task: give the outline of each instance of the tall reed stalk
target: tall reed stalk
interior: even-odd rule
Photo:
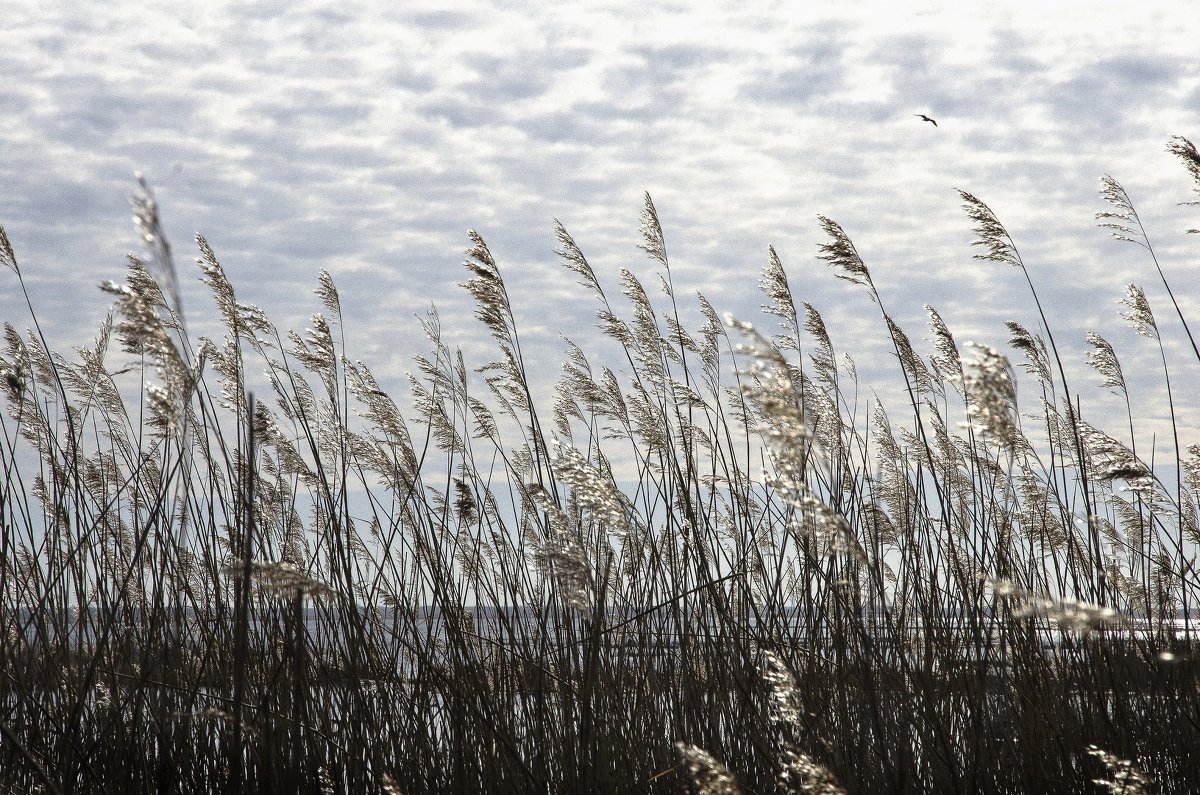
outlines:
[[[1018,391],[1014,366],[998,347],[959,343],[938,311],[928,306],[931,351],[923,356],[891,315],[851,237],[829,218],[819,256],[869,292],[897,358],[904,405],[861,404],[858,376],[815,307],[796,298],[780,257],[771,249],[761,285],[776,329],[724,318],[700,295],[701,328],[687,329],[658,211],[647,195],[640,234],[661,288],[655,293],[628,268],[609,287],[562,224],[554,223],[560,259],[597,306],[600,341],[568,341],[560,380],[547,392],[534,377],[500,267],[482,237],[471,233],[465,286],[494,345],[495,361],[470,364],[444,341],[436,312],[422,322],[429,344],[410,377],[410,418],[345,347],[341,299],[329,273],[317,275],[318,312],[305,332],[279,331],[260,308],[240,302],[214,250],[198,237],[199,268],[225,327],[221,341],[189,336],[154,198],[143,183],[134,210],[149,259],[131,257],[125,284],[104,284],[115,306],[93,342],[61,356],[40,333],[6,325],[0,367],[5,398],[0,506],[0,790],[18,792],[772,792],[1192,792],[1200,790],[1196,625],[1200,447],[1175,398],[1200,359],[1174,371],[1144,291],[1129,287],[1126,320],[1158,346],[1174,455],[1143,458],[1157,440],[1108,340],[1091,332],[1087,360],[1123,404],[1123,428],[1106,432],[1088,421],[1066,377],[1067,341],[1051,336],[1049,311],[1008,231],[982,200],[961,192],[987,258],[1018,267],[1030,289],[1037,333],[1013,319],[1010,344],[1033,381]],[[1123,187],[1106,176],[1101,224],[1147,249],[1190,343],[1188,321]],[[0,260],[24,291],[23,265],[0,229]],[[1173,138],[1171,147],[1200,183],[1191,143]]]

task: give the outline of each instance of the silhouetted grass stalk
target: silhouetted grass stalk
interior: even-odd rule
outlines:
[[[797,300],[773,248],[761,282],[776,331],[721,316],[700,296],[701,328],[685,329],[658,211],[646,196],[640,245],[660,274],[661,298],[623,268],[612,300],[573,237],[555,221],[559,257],[597,303],[600,333],[620,352],[615,363],[569,340],[560,380],[550,395],[535,388],[501,270],[481,236],[471,232],[466,287],[495,346],[496,360],[472,367],[444,342],[436,313],[422,322],[431,346],[410,375],[411,419],[346,350],[339,293],[327,272],[318,274],[319,311],[306,331],[280,333],[261,309],[240,302],[214,251],[199,237],[199,268],[225,326],[222,341],[189,336],[154,198],[142,183],[133,210],[149,259],[131,258],[126,284],[106,284],[115,313],[72,359],[49,350],[43,333],[6,327],[0,386],[5,391],[0,582],[0,784],[5,791],[658,791],[737,792],[1064,791],[1196,791],[1200,767],[1184,741],[1200,729],[1195,632],[1188,611],[1196,599],[1200,451],[1176,405],[1164,341],[1140,287],[1127,291],[1128,322],[1159,345],[1175,457],[1146,463],[1147,440],[1113,345],[1091,332],[1087,360],[1123,401],[1128,433],[1110,435],[1085,420],[1033,279],[1007,230],[982,200],[961,191],[985,257],[1021,268],[1045,338],[1010,320],[1010,341],[1033,385],[1018,393],[1015,367],[998,347],[957,342],[938,311],[927,306],[933,353],[923,357],[891,315],[846,230],[825,217],[820,255],[880,307],[908,400],[895,421],[879,400],[860,409],[858,376],[812,305]],[[1186,319],[1123,187],[1104,177],[1102,225],[1147,249],[1190,341]],[[1170,144],[1200,186],[1200,160],[1184,138]],[[0,258],[25,290],[15,252],[0,229]],[[248,397],[256,372],[265,371],[267,399]],[[1041,402],[1034,415],[1018,411],[1030,394]]]

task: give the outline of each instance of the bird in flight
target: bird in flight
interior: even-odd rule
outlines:
[[[936,121],[924,114],[913,114],[916,116],[927,122],[932,123],[936,127],[938,126]]]

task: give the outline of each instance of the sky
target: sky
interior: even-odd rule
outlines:
[[[307,0],[190,4],[168,2],[54,3],[5,0],[0,68],[0,221],[15,249],[42,326],[60,351],[89,342],[112,301],[96,284],[123,278],[127,252],[139,250],[128,201],[139,171],[154,189],[176,257],[190,332],[220,337],[214,307],[199,281],[194,234],[206,237],[244,301],[260,305],[281,329],[303,329],[322,305],[313,293],[319,269],[330,271],[341,295],[348,355],[369,364],[387,389],[401,394],[414,355],[428,351],[417,320],[436,305],[447,341],[480,365],[494,356],[462,284],[469,228],[485,237],[507,281],[527,357],[548,386],[563,358],[563,334],[585,345],[593,335],[595,303],[555,258],[554,218],[573,234],[612,297],[625,267],[654,290],[656,267],[636,245],[644,192],[652,196],[663,225],[676,291],[698,329],[694,294],[701,291],[717,309],[766,326],[758,284],[771,245],[786,267],[795,296],[820,310],[838,350],[854,357],[866,395],[900,379],[880,316],[863,289],[838,279],[818,257],[820,214],[836,220],[854,241],[890,311],[923,353],[929,351],[923,305],[933,304],[959,340],[1004,346],[1009,318],[1040,329],[1020,271],[972,259],[972,233],[955,188],[967,190],[989,204],[1007,227],[1025,260],[1087,414],[1121,419],[1123,410],[1084,363],[1088,329],[1112,341],[1149,423],[1166,421],[1158,350],[1121,323],[1118,301],[1131,281],[1144,287],[1163,333],[1183,426],[1194,444],[1200,400],[1197,364],[1147,253],[1098,229],[1100,176],[1110,173],[1129,191],[1185,313],[1200,326],[1200,237],[1184,233],[1200,225],[1194,182],[1164,146],[1176,134],[1200,142],[1200,20],[1185,3],[828,3],[462,2],[414,11],[418,4]],[[20,328],[31,323],[14,277],[0,273],[0,318]]]

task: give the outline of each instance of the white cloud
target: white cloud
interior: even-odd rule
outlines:
[[[1024,253],[1081,382],[1084,329],[1117,325],[1114,302],[1126,281],[1139,280],[1156,300],[1155,273],[1134,249],[1108,242],[1092,222],[1100,173],[1117,175],[1136,199],[1188,309],[1200,309],[1188,278],[1195,242],[1179,233],[1198,222],[1175,204],[1190,197],[1186,173],[1162,148],[1172,133],[1200,137],[1200,65],[1193,56],[1200,24],[1164,5],[1056,4],[1033,15],[1023,4],[873,4],[797,12],[791,6],[654,8],[630,1],[588,5],[462,3],[453,11],[409,14],[378,3],[228,3],[182,13],[171,3],[123,3],[51,9],[19,0],[6,9],[6,47],[0,58],[0,217],[33,279],[51,338],[64,346],[84,341],[107,306],[94,284],[121,275],[123,251],[136,245],[124,203],[134,170],[144,170],[157,190],[181,267],[191,261],[190,233],[208,236],[239,289],[284,325],[299,324],[318,307],[311,293],[318,267],[330,268],[342,289],[352,357],[388,356],[379,374],[397,376],[407,354],[423,350],[413,318],[434,301],[453,342],[474,347],[486,342],[459,287],[466,228],[478,228],[495,248],[524,324],[546,331],[541,350],[554,351],[557,333],[585,336],[591,305],[554,261],[550,218],[565,222],[615,293],[617,268],[627,266],[656,283],[635,244],[642,190],[650,190],[663,216],[680,298],[699,288],[720,308],[749,316],[762,301],[754,289],[770,243],[783,256],[798,295],[821,309],[836,343],[855,354],[863,377],[894,378],[879,319],[861,291],[839,282],[815,258],[818,212],[837,219],[856,240],[894,315],[919,340],[925,302],[937,305],[959,338],[1002,342],[1009,316],[1037,325],[1020,274],[970,260],[970,230],[952,188],[970,189],[997,209]],[[0,281],[4,318],[26,323],[14,284]],[[187,271],[185,298],[201,319],[209,305]],[[929,113],[940,122],[935,129],[912,114]]]

